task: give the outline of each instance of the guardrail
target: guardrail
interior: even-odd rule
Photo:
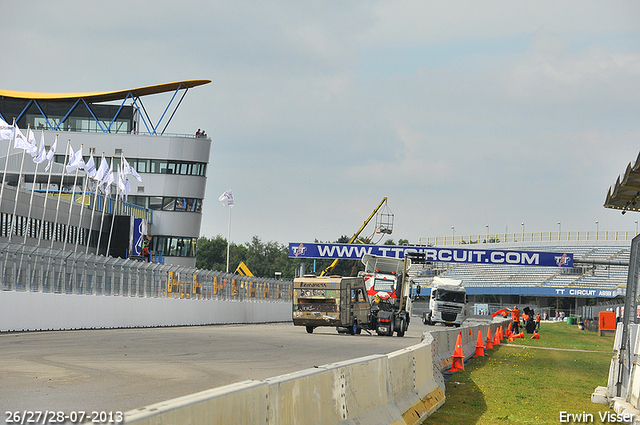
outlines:
[[[509,243],[550,242],[579,241],[631,241],[638,233],[638,231],[606,231],[570,231],[564,232],[560,231],[540,232],[498,233],[492,233],[472,235],[432,236],[418,238],[418,245],[425,246],[460,245],[491,243]]]
[[[479,330],[486,337],[489,327],[493,334],[504,321],[452,329],[437,330],[424,333],[422,343],[385,355],[375,355],[321,366],[264,380],[250,380],[151,405],[126,412],[124,421],[128,424],[147,425],[163,423],[189,423],[193,425],[224,423],[263,424],[294,424],[299,423],[325,425],[346,423],[387,424],[418,424],[440,407],[445,401],[445,383],[442,371],[450,368],[457,338],[460,334],[465,358],[473,356]]]

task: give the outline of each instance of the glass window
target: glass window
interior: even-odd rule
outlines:
[[[166,168],[166,173],[169,174],[176,174],[176,163],[174,162],[168,162]]]
[[[170,198],[167,197],[163,198],[162,210],[167,211],[173,211],[175,208],[175,203],[176,199],[174,198]]]
[[[175,201],[175,211],[186,211],[187,202],[186,198],[177,198]]]
[[[147,208],[147,204],[149,200],[149,197],[141,196],[128,196],[129,203],[143,207],[143,208]]]
[[[162,197],[149,197],[149,204],[148,208],[152,210],[158,210],[162,209],[162,201],[163,201]]]
[[[142,159],[138,159],[136,165],[136,170],[140,173],[149,173],[150,171],[150,163],[151,161],[147,159],[148,160]]]

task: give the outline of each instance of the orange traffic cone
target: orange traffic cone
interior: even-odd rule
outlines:
[[[509,335],[508,340],[508,341],[512,342],[515,341],[515,337],[513,334]]]
[[[476,349],[474,356],[475,359],[475,357],[484,356],[484,348],[481,329],[478,332],[478,337],[477,342],[475,347]]]
[[[499,328],[497,328],[494,337],[493,345],[496,346],[497,344],[497,346],[501,345],[500,341],[499,332]]]
[[[531,338],[532,339],[540,339],[540,336],[538,332],[536,331],[535,330]]]
[[[457,371],[464,370],[464,356],[462,348],[462,333],[460,332],[457,338],[456,345],[453,356],[453,361],[452,366],[450,370],[453,371]]]
[[[499,329],[499,336],[501,342],[504,338],[503,330],[503,326],[501,325]]]
[[[489,326],[488,331],[486,343],[486,349],[493,349],[493,346],[491,334],[491,329]]]
[[[524,332],[521,331],[519,335],[519,339],[520,338],[524,339]]]

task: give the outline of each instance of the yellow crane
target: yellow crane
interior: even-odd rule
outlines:
[[[349,244],[354,243],[360,234],[368,224],[371,220],[378,212],[382,206],[386,204],[387,198],[388,197],[384,197],[383,199],[373,211],[369,217],[365,220],[363,224],[358,230],[351,238],[348,243]],[[386,215],[391,217],[391,221],[386,220],[382,223],[376,228],[376,232],[381,233],[385,233],[390,234],[392,231],[393,222],[392,217],[393,215],[390,213]],[[320,273],[320,276],[324,276],[330,274],[337,264],[340,259],[335,259],[331,264]]]

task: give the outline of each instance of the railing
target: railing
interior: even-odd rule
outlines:
[[[11,291],[24,291],[65,294],[194,299],[214,299],[248,301],[288,302],[291,298],[291,286],[292,282],[267,278],[248,277],[215,271],[205,270],[94,255],[5,243],[0,249],[0,290]]]
[[[513,243],[546,242],[583,241],[630,241],[639,233],[636,231],[573,231],[563,232],[530,232],[508,233],[500,233],[469,235],[461,235],[420,237],[417,245],[426,246],[461,245],[472,244],[495,243]]]

